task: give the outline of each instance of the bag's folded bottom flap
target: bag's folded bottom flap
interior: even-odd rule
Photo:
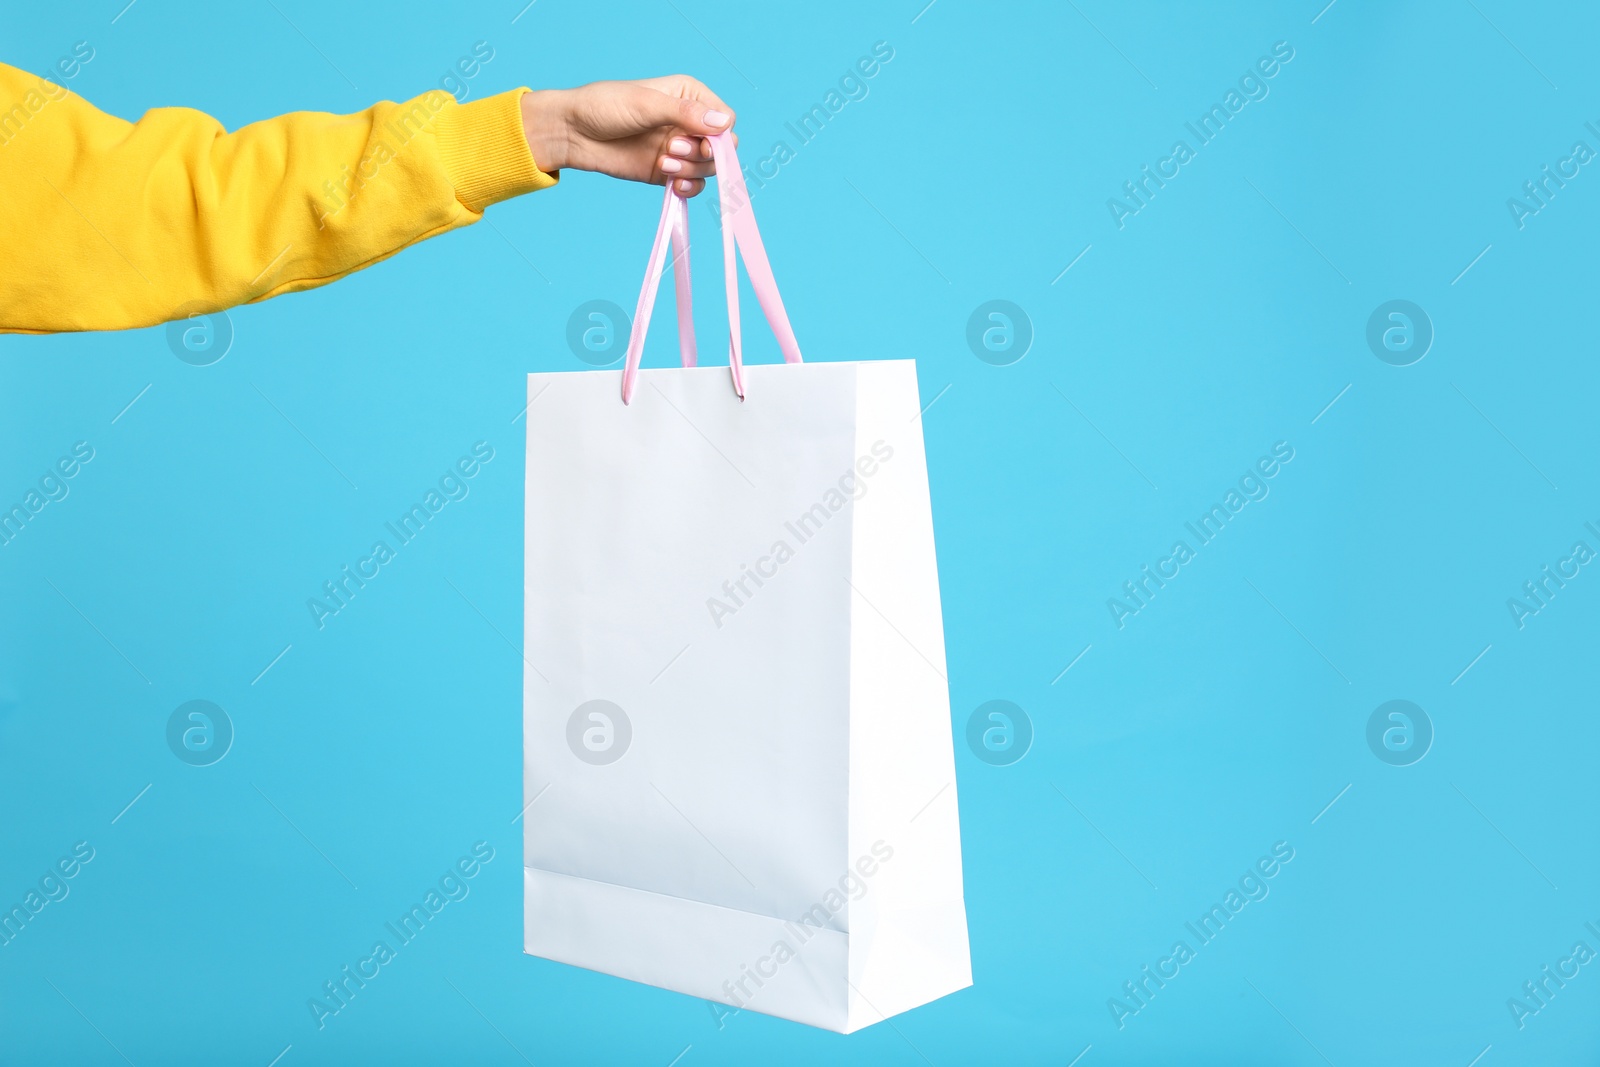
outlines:
[[[698,997],[733,1008],[747,1009],[846,1034],[883,1017],[853,994],[849,982],[849,935],[843,932],[603,882],[525,867],[525,951],[529,954]],[[968,971],[944,988],[922,990],[921,1003],[971,984]],[[914,1006],[903,1003],[887,1013]]]

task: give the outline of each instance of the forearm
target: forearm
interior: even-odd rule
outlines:
[[[120,329],[155,324],[189,311],[212,310],[326,284],[435,234],[469,224],[490,204],[555,182],[536,166],[525,137],[518,91],[462,105],[440,90],[401,104],[382,103],[353,116],[297,112],[227,133],[214,119],[183,107],[152,110],[135,124],[106,115],[72,93],[0,65],[0,203],[7,230],[0,240],[0,332]]]

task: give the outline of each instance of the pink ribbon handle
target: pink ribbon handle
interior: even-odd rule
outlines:
[[[736,248],[743,255],[748,276],[786,362],[799,363],[803,360],[757,227],[730,133],[724,132],[709,138],[718,175],[729,327],[729,366],[736,394],[743,400],[744,391]],[[696,366],[696,344],[693,330],[686,201],[672,191],[670,181],[631,329],[623,375],[622,402],[631,403],[649,323],[670,244],[675,247],[674,270],[682,366]]]
[[[673,262],[678,317],[681,362],[684,367],[696,366],[697,356],[692,310],[687,211],[684,199],[671,194],[669,187],[634,316],[626,355],[624,401],[631,397],[631,380],[638,366],[669,247],[678,249]]]

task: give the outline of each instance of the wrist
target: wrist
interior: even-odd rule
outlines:
[[[569,166],[569,126],[565,111],[565,93],[561,90],[531,90],[521,96],[520,105],[523,130],[531,154],[538,169],[545,173],[553,173]]]

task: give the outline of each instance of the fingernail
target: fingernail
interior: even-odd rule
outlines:
[[[669,144],[669,150],[672,154],[679,155],[687,155],[691,152],[693,147],[687,139],[681,138],[673,138]]]
[[[720,128],[724,126],[728,123],[729,117],[726,113],[719,111],[714,110],[706,112],[704,120],[707,125],[716,128]]]
[[[677,184],[680,192],[687,194],[693,190],[693,182],[690,180],[680,180]]]
[[[683,167],[683,163],[675,158],[667,157],[663,157],[660,163],[661,170],[666,173],[675,173],[680,171]]]

